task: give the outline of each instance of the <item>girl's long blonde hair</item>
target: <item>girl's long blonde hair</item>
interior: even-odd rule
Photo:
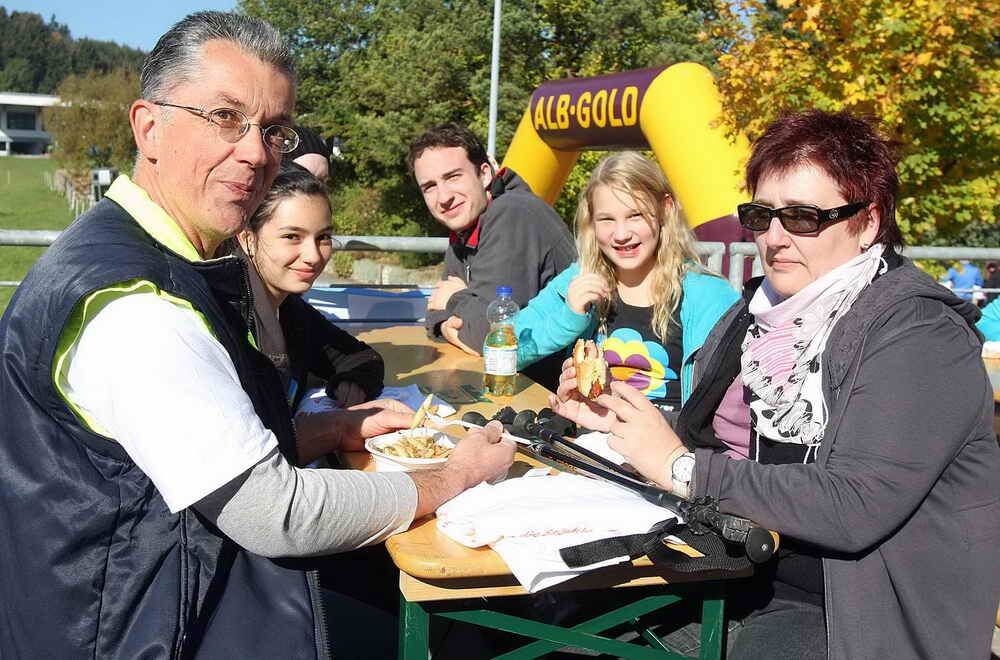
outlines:
[[[598,163],[580,197],[575,218],[577,242],[581,271],[595,273],[601,276],[610,290],[615,292],[617,283],[613,266],[599,248],[592,220],[594,190],[602,184],[631,198],[649,221],[657,223],[660,227],[659,238],[655,254],[656,264],[649,274],[652,279],[650,293],[654,302],[652,326],[659,340],[665,338],[671,321],[681,299],[682,280],[688,269],[701,267],[695,248],[694,238],[666,179],[658,166],[637,152],[625,151],[607,156]],[[603,333],[611,304],[611,299],[604,299],[597,303],[598,321]]]

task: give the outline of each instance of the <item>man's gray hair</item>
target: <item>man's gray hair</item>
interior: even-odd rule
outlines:
[[[203,11],[190,14],[176,24],[160,38],[154,48],[144,61],[140,77],[142,99],[164,101],[167,93],[175,86],[195,78],[198,72],[202,46],[210,40],[223,40],[232,42],[246,52],[279,69],[294,82],[295,78],[294,61],[286,43],[278,30],[265,21],[234,13],[211,11]]]

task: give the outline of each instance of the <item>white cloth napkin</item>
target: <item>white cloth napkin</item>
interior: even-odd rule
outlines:
[[[625,457],[611,448],[608,444],[610,433],[598,432],[594,431],[580,436],[576,438],[576,444],[580,445],[585,448],[621,466],[626,461]]]
[[[331,411],[340,408],[338,403],[326,395],[325,390],[321,388],[317,388],[308,391],[297,409],[296,414],[311,414]],[[379,397],[383,399],[392,399],[402,402],[414,410],[420,406],[425,397],[416,385],[412,385],[404,387],[385,387]],[[447,417],[455,413],[456,409],[435,395],[431,403],[438,406],[437,414],[442,417]]]
[[[675,516],[666,510],[648,502],[635,493],[611,484],[576,475],[561,473],[556,475],[511,479],[496,485],[480,484],[446,503],[437,510],[437,527],[443,534],[468,547],[491,546],[504,560],[523,587],[533,593],[598,567],[620,563],[622,557],[576,569],[568,568],[559,555],[559,549],[604,538],[647,532],[656,523]]]

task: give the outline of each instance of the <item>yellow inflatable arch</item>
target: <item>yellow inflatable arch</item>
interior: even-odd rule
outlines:
[[[722,106],[712,74],[703,66],[689,62],[671,66],[637,70],[599,76],[546,82],[534,92],[501,165],[512,168],[528,182],[534,192],[551,204],[556,200],[582,150],[652,149],[696,233],[700,240],[739,241],[740,229],[733,216],[737,204],[747,200],[742,183],[742,172],[749,146],[743,135],[732,141],[718,124]]]

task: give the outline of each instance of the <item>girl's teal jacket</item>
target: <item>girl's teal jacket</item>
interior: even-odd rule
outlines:
[[[518,369],[565,348],[579,338],[594,339],[597,333],[597,318],[593,311],[580,315],[572,311],[566,301],[569,283],[580,272],[579,263],[573,263],[551,281],[515,318],[515,328],[518,338]],[[714,325],[740,296],[723,278],[689,269],[682,281],[682,296],[680,308],[683,352],[681,376],[681,400],[685,402],[691,391],[693,356],[702,345]]]
[[[1000,296],[991,303],[981,310],[981,319],[976,323],[976,327],[982,332],[987,341],[1000,341]],[[541,298],[543,291],[532,302]]]

